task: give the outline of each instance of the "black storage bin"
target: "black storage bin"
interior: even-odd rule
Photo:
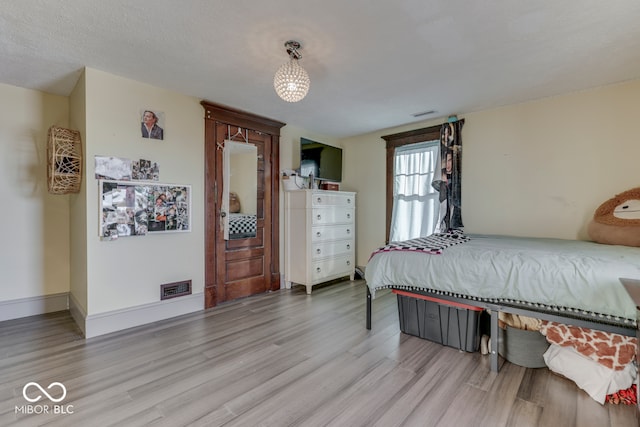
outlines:
[[[397,297],[399,313],[400,330],[404,333],[433,341],[448,346],[469,352],[478,351],[480,342],[480,316],[483,308],[455,303],[409,292],[393,290]]]

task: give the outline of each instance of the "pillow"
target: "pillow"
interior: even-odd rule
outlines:
[[[637,374],[637,369],[633,363],[626,365],[625,369],[620,371],[611,370],[579,354],[572,347],[562,347],[558,345],[552,344],[543,355],[543,357],[549,369],[575,382],[577,386],[586,392],[595,400],[603,405],[607,395],[625,389],[629,388],[632,384]]]
[[[621,193],[606,201],[597,208],[591,221],[588,226],[588,233],[590,238],[596,242],[606,244],[640,247],[640,186]]]
[[[521,315],[513,314],[509,313],[499,312],[499,321],[513,328],[532,331],[539,331],[542,324],[542,321],[539,319]]]
[[[571,347],[579,353],[608,368],[615,370],[622,370],[636,358],[637,338],[585,328],[566,325],[554,322],[543,321],[540,330],[549,343],[558,345],[564,347]]]
[[[232,213],[239,213],[241,210],[241,205],[238,196],[235,192],[230,192],[229,195],[229,212]]]

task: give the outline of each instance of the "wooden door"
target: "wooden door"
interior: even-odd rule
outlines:
[[[203,102],[205,109],[205,157],[206,181],[205,186],[206,206],[205,291],[205,308],[213,307],[218,303],[268,291],[280,289],[278,245],[279,241],[278,223],[279,219],[279,128],[285,124],[214,104]],[[258,154],[257,175],[256,233],[255,237],[230,240],[225,240],[222,225],[223,148],[225,141],[239,131],[248,138],[248,143],[256,146]]]

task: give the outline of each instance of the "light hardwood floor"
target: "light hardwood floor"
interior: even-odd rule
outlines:
[[[397,426],[637,426],[633,406],[600,405],[567,380],[542,369],[527,369],[505,362],[498,374],[489,372],[489,356],[464,352],[400,333],[395,296],[387,291],[379,293],[374,302],[373,330],[365,330],[365,286],[363,281],[347,282],[315,288],[309,297],[302,286],[235,301],[205,311],[84,341],[68,312],[0,322],[0,426],[129,426],[148,425],[171,426]],[[45,387],[53,382],[63,383],[68,393],[60,405],[73,410],[73,414],[16,414],[16,407],[28,404],[22,395],[24,386],[33,380]],[[61,397],[61,388],[51,388],[54,398]],[[33,398],[39,392],[32,387],[27,394]]]

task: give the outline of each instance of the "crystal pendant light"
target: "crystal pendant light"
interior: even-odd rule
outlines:
[[[297,102],[303,99],[306,95],[309,89],[310,81],[308,74],[304,68],[298,64],[298,60],[302,57],[298,51],[301,47],[300,43],[291,39],[285,43],[286,50],[290,57],[290,61],[284,64],[279,68],[274,77],[274,87],[277,94],[284,100],[288,102]]]

